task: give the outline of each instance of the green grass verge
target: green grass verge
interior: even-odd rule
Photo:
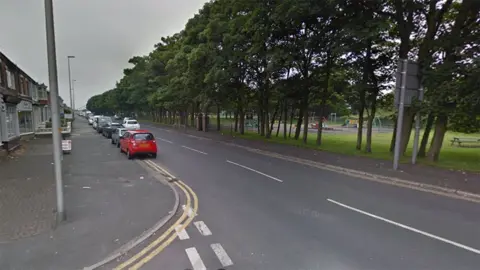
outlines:
[[[285,144],[325,151],[348,155],[362,156],[385,160],[392,160],[393,158],[389,150],[392,133],[374,133],[372,140],[372,153],[368,153],[356,150],[356,133],[340,133],[324,132],[321,146],[316,146],[316,134],[309,134],[308,140],[306,144],[299,140],[290,139],[284,140],[281,133],[278,138],[274,136],[270,139],[266,139],[256,133],[249,132],[240,137],[248,139],[270,141],[276,143]],[[480,148],[471,148],[451,146],[450,140],[454,137],[476,137],[480,138],[479,134],[465,134],[452,132],[448,132],[445,138],[439,161],[435,163],[431,163],[425,159],[418,158],[418,163],[450,169],[480,172]],[[402,163],[406,163],[411,162],[411,157],[413,141],[413,133],[406,154],[401,160]],[[365,146],[365,138],[362,145]]]

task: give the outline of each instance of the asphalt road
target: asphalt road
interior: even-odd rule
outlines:
[[[145,124],[141,125],[153,132],[157,139],[159,154],[155,162],[168,170],[191,187],[199,197],[199,211],[192,224],[171,244],[162,252],[145,265],[142,269],[243,269],[306,270],[329,269],[341,270],[360,269],[398,270],[427,269],[444,270],[478,269],[480,264],[480,205],[423,192],[372,182],[261,155],[213,141],[178,133]]]

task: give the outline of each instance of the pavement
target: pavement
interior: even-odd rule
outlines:
[[[199,207],[191,223],[185,223],[185,230],[179,230],[178,237],[154,256],[144,257],[141,269],[260,269],[265,270],[370,269],[433,269],[437,270],[466,269],[477,269],[480,264],[480,208],[478,203],[367,180],[253,152],[224,142],[235,140],[236,144],[242,141],[234,138],[225,139],[197,135],[191,131],[187,133],[147,123],[141,123],[142,128],[150,129],[157,139],[159,154],[154,162],[190,187],[197,197]],[[274,152],[275,146],[258,143],[255,147],[265,147]],[[293,151],[288,154],[301,155],[303,150]],[[364,164],[356,164],[357,168],[371,168]],[[345,165],[349,161],[346,157],[343,161],[335,161]],[[371,166],[380,172],[382,166]],[[310,153],[310,160],[319,155]]]
[[[51,153],[52,149],[45,139],[34,140],[27,145],[25,152],[18,157],[0,164],[1,176],[0,185],[2,193],[0,199],[1,241],[0,246],[0,270],[18,270],[42,269],[57,270],[81,269],[98,262],[131,244],[133,239],[137,239],[170,215],[176,201],[176,197],[173,191],[165,181],[144,168],[139,162],[129,160],[107,139],[96,133],[84,119],[76,119],[72,133],[72,152],[63,156],[65,205],[67,220],[55,227],[52,213],[55,206],[53,170]],[[11,189],[17,192],[5,197],[4,190],[9,194]],[[4,178],[5,168],[9,168],[8,178]],[[16,228],[27,228],[19,233]],[[35,227],[30,224],[44,224]]]

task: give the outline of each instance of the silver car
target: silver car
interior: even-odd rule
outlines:
[[[111,143],[117,145],[115,146],[120,147],[120,137],[128,130],[125,128],[117,128],[112,132],[111,139]]]

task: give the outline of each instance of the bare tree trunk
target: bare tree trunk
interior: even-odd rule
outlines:
[[[279,104],[279,121],[277,126],[276,137],[278,137],[279,133],[282,120],[282,115],[283,111],[282,108],[283,108],[281,104]]]
[[[238,113],[238,109],[237,109],[234,114],[234,131],[237,132],[238,132],[238,119],[239,121],[238,117],[239,115]]]
[[[285,98],[284,105],[284,138],[286,141],[287,137],[287,124],[288,118],[287,120],[288,116],[288,103],[286,99]]]
[[[240,134],[244,135],[242,134],[244,134],[245,120],[245,116],[244,111],[242,107],[240,107],[239,110],[239,118]]]
[[[357,150],[361,150],[362,143],[363,137],[363,130],[364,116],[363,118],[364,110],[364,106],[365,106],[364,102],[360,101],[359,117],[357,125],[357,141],[356,148]]]
[[[267,132],[267,136],[265,137],[270,138],[271,136],[271,134],[273,130],[273,127],[275,120],[276,117],[279,109],[280,107],[280,103],[278,103],[271,118],[270,125],[270,126]]]
[[[302,105],[299,110],[299,114],[297,122],[297,124],[294,137],[295,140],[298,140],[300,135],[302,123],[303,123],[304,109]]]
[[[372,98],[372,101],[370,113],[367,123],[367,135],[365,148],[365,152],[367,153],[371,153],[372,151],[372,133],[373,123],[375,118],[376,110],[376,96],[378,95],[375,95],[375,99]]]
[[[439,158],[440,153],[444,138],[445,134],[447,130],[447,122],[448,118],[447,118],[446,114],[440,114],[437,118],[435,125],[435,131],[434,136],[432,140],[432,143],[428,152],[428,160],[433,162],[437,162]]]
[[[433,113],[429,113],[428,117],[427,118],[426,124],[419,149],[418,156],[421,157],[425,157],[426,155],[426,150],[430,133],[435,119],[435,117]]]
[[[308,127],[309,121],[308,117],[309,115],[308,106],[307,107],[304,111],[304,122],[303,139],[303,143],[306,144],[307,144],[308,140]],[[308,104],[308,102],[306,103]]]
[[[290,122],[289,133],[288,137],[291,138],[293,123],[294,118],[296,109],[294,105],[292,103],[292,106],[290,116]]]
[[[216,126],[217,131],[220,131],[221,130],[221,126],[220,111],[220,106],[217,104],[216,108],[217,107],[216,117],[217,116],[216,122],[217,128]]]

